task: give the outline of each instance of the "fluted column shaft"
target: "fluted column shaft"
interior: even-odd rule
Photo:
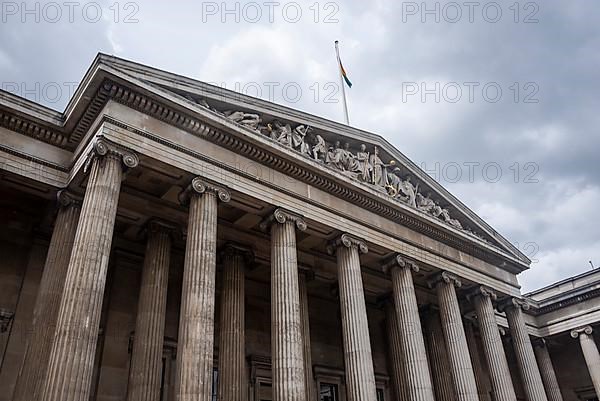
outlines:
[[[343,338],[346,381],[347,401],[376,401],[376,388],[366,306],[360,264],[359,251],[366,252],[367,248],[364,242],[343,234],[335,248],[335,252],[337,259],[337,265]]]
[[[168,282],[171,248],[171,238],[169,229],[157,222],[151,222],[148,228],[148,237],[146,247],[137,312],[135,334],[132,353],[132,359],[129,377],[127,401],[158,401],[160,397],[161,374]]]
[[[487,384],[484,375],[483,367],[481,363],[481,359],[475,333],[475,328],[473,322],[467,320],[463,320],[469,353],[470,355],[474,373],[478,392],[479,401],[490,401],[489,389],[487,388]]]
[[[223,253],[223,276],[220,309],[219,355],[218,368],[219,375],[218,392],[218,401],[224,401],[234,400],[239,401],[245,401],[247,397],[245,351],[245,274],[247,253],[231,245],[227,245]]]
[[[446,273],[442,273],[441,278],[437,283],[437,289],[442,327],[446,342],[453,381],[455,389],[456,399],[459,401],[478,401],[478,393],[474,373],[470,356],[468,352],[468,347],[461,314],[455,287],[461,285],[460,281],[453,276]]]
[[[94,153],[90,158],[91,167],[64,286],[56,329],[49,361],[43,396],[43,401],[81,401],[89,398],[104,290],[121,183],[123,176],[123,161],[127,166],[134,167],[138,163],[136,155],[123,152],[107,142],[100,140],[94,146]]]
[[[585,361],[597,395],[600,395],[600,354],[592,334],[592,330],[591,326],[587,326],[581,330],[573,331],[571,334],[574,338],[579,337],[580,343],[583,353]]]
[[[529,334],[527,330],[523,316],[522,309],[526,305],[514,298],[511,303],[504,307],[509,326],[510,331],[514,346],[517,361],[521,375],[523,385],[528,401],[547,401],[546,395],[538,366],[535,357]]]
[[[547,346],[543,339],[534,346],[534,350],[546,392],[549,401],[563,401],[563,398],[555,371]]]
[[[307,283],[307,272],[301,272],[299,276],[299,283],[300,305],[302,324],[304,357],[305,373],[305,384],[307,401],[317,401],[317,391],[313,376],[312,357],[309,314]]]
[[[427,335],[430,353],[431,368],[433,377],[435,396],[436,401],[455,401],[456,399],[453,381],[450,373],[450,366],[444,336],[441,325],[439,314],[437,311],[431,311],[427,319],[426,324]]]
[[[306,401],[304,353],[302,335],[302,319],[300,309],[296,238],[296,226],[301,229],[305,228],[304,221],[279,209],[274,214],[275,221],[271,225],[271,333],[272,355],[273,389],[273,400],[278,401]]]
[[[490,374],[490,379],[492,387],[493,397],[495,401],[514,401],[516,397],[504,348],[498,327],[492,302],[492,298],[495,298],[495,294],[487,290],[483,290],[482,293],[476,295],[473,299],[475,309],[478,320],[484,354]]]
[[[13,397],[13,401],[29,401],[38,400],[43,389],[44,380],[52,345],[53,336],[57,320],[66,277],[79,217],[80,205],[64,193],[59,193],[59,200],[61,206],[57,215],[34,309],[33,325],[26,349],[23,363],[17,380]]]
[[[399,344],[401,350],[406,395],[409,400],[418,401],[434,401],[433,389],[427,357],[412,274],[413,270],[418,272],[418,268],[414,263],[406,261],[398,255],[384,267],[391,269],[394,303],[397,316],[398,332],[400,340]]]
[[[406,386],[405,382],[406,376],[404,369],[403,357],[400,342],[399,328],[398,321],[393,299],[391,299],[385,304],[387,338],[389,353],[389,358],[391,365],[391,376],[395,396],[397,400],[403,400],[407,399],[406,392]]]
[[[188,226],[182,287],[182,295],[180,312],[177,357],[176,390],[176,401],[211,401],[212,392],[215,294],[218,199],[229,201],[229,193],[225,190],[206,183],[196,177],[186,192],[189,199],[184,195],[182,201],[189,204]]]

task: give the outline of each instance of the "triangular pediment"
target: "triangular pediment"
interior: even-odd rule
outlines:
[[[227,130],[234,125],[236,133],[251,139],[261,138],[261,144],[275,150],[285,150],[284,154],[298,160],[295,165],[305,163],[327,175],[333,180],[371,193],[378,198],[383,197],[404,213],[408,213],[426,224],[433,225],[453,236],[477,243],[484,248],[493,246],[522,266],[529,264],[529,259],[478,216],[381,136],[260,99],[254,98],[188,78],[118,58],[100,54],[90,68],[80,88],[63,114],[65,124],[62,129],[66,131],[70,123],[85,105],[79,100],[93,98],[92,94],[106,78],[142,88],[144,93],[169,101],[174,101],[195,112],[194,117],[214,127]],[[75,127],[69,139],[71,146],[75,145],[84,131]]]

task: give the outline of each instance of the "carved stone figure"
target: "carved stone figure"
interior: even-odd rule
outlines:
[[[292,130],[290,124],[284,124],[276,119],[271,125],[272,135],[270,136],[278,142],[285,146],[292,147]]]
[[[306,143],[305,138],[306,138],[306,134],[310,132],[311,128],[310,126],[306,127],[303,125],[298,125],[292,133],[292,147],[297,150],[301,153],[305,155],[310,155],[310,146]]]
[[[360,172],[360,165],[355,155],[350,151],[349,147],[349,143],[345,143],[343,149],[341,159],[342,157],[342,163],[346,171],[354,174],[354,177],[357,177]]]
[[[366,152],[366,145],[361,143],[360,147],[360,151],[356,155],[356,159],[358,164],[358,168],[360,173],[357,177],[362,181],[367,182],[371,182],[372,167],[369,161],[370,156],[368,152]]]
[[[386,188],[387,184],[387,172],[386,168],[387,166],[380,158],[378,149],[375,145],[373,154],[369,157],[369,163],[372,169],[371,179],[371,183],[381,188]]]
[[[333,147],[330,147],[327,154],[326,161],[327,164],[337,169],[342,171],[344,170],[343,159],[343,154],[344,152],[340,145],[340,141],[336,141]]]
[[[315,144],[312,149],[312,154],[314,159],[317,160],[322,161],[324,162],[326,158],[328,150],[327,147],[325,140],[319,135],[317,134],[315,137]]]
[[[410,176],[406,176],[406,179],[402,181],[399,187],[399,191],[402,195],[398,197],[403,201],[411,206],[416,208],[416,198],[417,188],[412,184]]]
[[[257,130],[261,120],[260,116],[257,114],[247,113],[240,111],[225,111],[223,114],[228,118],[239,124],[246,126],[252,129]]]
[[[440,207],[439,209],[440,211],[439,215],[435,216],[441,219],[448,224],[456,228],[461,229],[462,229],[462,225],[461,224],[458,220],[451,218],[450,214],[448,210]]]
[[[423,196],[419,191],[416,196],[417,208],[422,211],[429,214],[433,214],[436,204],[431,198],[431,192],[428,192],[426,196]]]

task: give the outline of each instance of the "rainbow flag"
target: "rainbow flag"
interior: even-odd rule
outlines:
[[[338,56],[339,65],[342,76],[344,80],[350,89],[352,86],[352,84],[348,77],[348,76],[343,66],[341,61]]]

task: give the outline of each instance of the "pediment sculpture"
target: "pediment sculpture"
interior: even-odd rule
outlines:
[[[368,184],[373,188],[426,214],[432,216],[457,229],[462,230],[487,242],[482,236],[463,226],[459,220],[452,217],[449,210],[433,199],[430,190],[425,194],[420,191],[418,182],[414,182],[412,176],[404,173],[393,159],[387,163],[382,160],[378,147],[374,146],[369,150],[366,144],[361,144],[357,150],[352,150],[349,143],[339,140],[329,143],[311,127],[301,124],[294,127],[289,123],[276,120],[265,123],[260,115],[243,111],[219,110],[209,105],[206,100],[202,99],[196,102],[202,106],[227,118],[240,125],[259,133],[284,146],[291,148],[306,157],[315,160],[360,182]]]

